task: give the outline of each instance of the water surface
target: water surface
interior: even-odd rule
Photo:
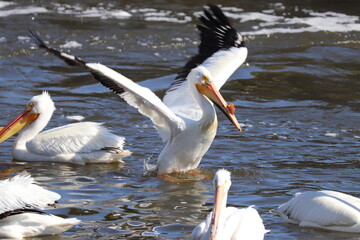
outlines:
[[[199,39],[196,27],[198,17],[207,1],[184,3],[180,1],[103,1],[99,3],[84,0],[72,3],[65,1],[21,1],[0,1],[0,107],[2,114],[0,126],[4,125],[24,108],[29,99],[43,90],[49,91],[58,108],[46,129],[74,122],[70,116],[83,116],[84,120],[102,122],[115,133],[126,137],[126,148],[134,153],[125,159],[126,164],[95,164],[83,166],[55,163],[33,163],[13,162],[11,156],[12,138],[0,146],[1,178],[5,178],[23,170],[30,172],[40,184],[63,195],[57,208],[48,211],[66,217],[77,217],[83,221],[80,225],[59,236],[38,238],[50,239],[188,239],[193,227],[203,220],[212,208],[212,181],[198,181],[186,183],[171,183],[152,176],[143,176],[143,161],[155,162],[163,145],[150,121],[79,69],[69,67],[59,60],[35,48],[25,29],[29,27],[38,31],[52,46],[59,47],[89,61],[100,62],[113,68],[137,82],[153,89],[161,97],[177,72],[197,50]],[[279,217],[272,215],[269,211],[288,200],[297,191],[328,189],[340,191],[359,197],[360,137],[360,29],[359,10],[354,7],[357,1],[222,1],[225,11],[236,29],[246,37],[249,54],[246,64],[236,71],[221,91],[227,101],[235,103],[237,117],[245,130],[240,134],[219,111],[219,131],[210,149],[201,162],[200,168],[211,174],[221,167],[232,172],[232,186],[229,193],[228,205],[239,207],[255,205],[270,232],[265,239],[359,239],[359,235],[301,228],[283,222]]]

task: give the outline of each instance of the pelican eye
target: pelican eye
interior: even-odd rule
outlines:
[[[202,82],[206,84],[211,84],[211,82],[208,77],[207,75],[202,75]]]
[[[30,111],[34,108],[35,104],[36,103],[33,102],[29,103],[26,109],[28,111]]]

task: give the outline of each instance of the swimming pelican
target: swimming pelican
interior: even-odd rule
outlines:
[[[224,169],[217,171],[214,180],[215,195],[214,208],[212,212],[208,214],[207,219],[194,228],[191,240],[221,240],[219,239],[228,240],[242,239],[251,240],[258,240],[263,239],[266,232],[263,222],[257,211],[252,206],[240,209],[233,207],[226,207],[228,192],[231,185],[231,181],[230,172]]]
[[[37,185],[29,174],[25,173],[22,173],[9,179],[3,180],[0,181],[0,238],[10,238],[21,239],[25,237],[30,237],[59,234],[69,229],[80,222],[80,220],[73,218],[66,219],[53,215],[42,212],[35,209],[40,209],[53,204],[61,197],[59,194],[45,189]]]
[[[40,133],[50,120],[55,108],[54,104],[48,92],[45,91],[41,94],[33,97],[28,104],[25,110],[0,131],[0,143],[4,141],[22,129],[23,129],[17,137],[14,142],[12,151],[14,159],[22,161],[38,161],[63,162],[79,164],[92,163],[104,163],[117,161],[121,161],[121,158],[130,155],[129,151],[123,150],[124,138],[113,134],[99,123],[89,122],[82,122],[70,124],[45,131]]]
[[[113,70],[101,64],[95,63],[87,63],[79,58],[59,51],[48,46],[35,32],[30,30],[31,35],[37,42],[39,47],[44,49],[62,59],[70,65],[81,65],[93,74],[96,80],[116,93],[132,106],[138,109],[140,113],[150,118],[154,124],[165,145],[158,158],[156,166],[158,173],[169,173],[175,171],[186,172],[197,168],[202,158],[209,148],[216,134],[218,122],[213,103],[219,108],[241,132],[241,128],[234,114],[235,109],[233,104],[228,105],[218,91],[232,73],[245,61],[247,54],[242,38],[231,25],[221,9],[214,5],[210,5],[211,12],[205,9],[205,15],[200,18],[205,26],[198,26],[201,33],[201,43],[199,47],[199,53],[190,60],[178,75],[162,101],[150,90],[137,84]]]
[[[271,211],[280,216],[290,223],[297,224],[302,227],[309,227],[318,228],[336,231],[349,232],[360,232],[360,199],[350,195],[334,191],[324,190],[322,191],[308,191],[301,193],[296,193],[294,197],[287,202],[278,207],[278,209]]]

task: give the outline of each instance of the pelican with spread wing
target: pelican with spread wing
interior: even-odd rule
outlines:
[[[204,9],[204,15],[200,19],[204,25],[197,26],[201,34],[201,43],[199,47],[199,53],[186,64],[166,93],[163,101],[150,90],[137,84],[128,78],[100,63],[89,63],[79,58],[55,49],[47,45],[36,32],[30,30],[31,35],[37,42],[38,46],[60,58],[70,65],[80,65],[86,69],[102,84],[113,91],[121,97],[130,105],[136,108],[142,114],[150,118],[157,130],[165,145],[157,160],[157,173],[167,173],[175,171],[186,172],[197,168],[202,158],[209,148],[215,137],[218,123],[214,104],[223,112],[240,132],[241,128],[234,114],[235,110],[234,105],[227,104],[219,92],[219,90],[233,72],[246,60],[247,50],[241,35],[237,33],[219,7],[210,4],[209,9]]]

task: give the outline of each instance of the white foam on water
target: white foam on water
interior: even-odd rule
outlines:
[[[0,1],[0,8],[2,8],[12,5],[16,4],[12,2]]]
[[[140,9],[131,9],[130,12],[133,13],[145,13],[152,12],[156,12],[157,10],[153,8],[142,8]]]
[[[307,15],[307,17],[286,17],[285,13],[281,16],[275,15],[275,9],[270,9],[259,12],[242,12],[226,11],[224,12],[227,17],[238,20],[241,22],[246,22],[253,21],[258,23],[252,27],[254,31],[242,32],[245,35],[268,35],[278,33],[291,33],[314,32],[326,31],[327,32],[343,32],[360,31],[360,18],[357,16],[352,16],[341,13],[326,11],[328,12],[316,12],[312,10],[303,9],[301,11]],[[278,4],[273,8],[284,10],[285,6]]]
[[[85,119],[85,117],[80,115],[75,115],[71,116],[65,116],[66,119],[72,121],[81,121]]]
[[[23,15],[32,14],[43,13],[47,13],[48,11],[47,9],[42,7],[37,7],[30,6],[26,7],[19,7],[12,9],[4,10],[0,10],[0,17],[6,17],[14,15]]]
[[[168,22],[179,23],[183,23],[190,22],[191,21],[191,17],[184,17],[184,19],[180,19],[173,17],[167,17],[156,16],[152,17],[145,17],[145,20],[148,21],[157,21]]]
[[[174,12],[167,10],[162,10],[150,9],[146,8],[148,9],[140,9],[136,10],[136,12],[141,13],[143,13],[143,18],[144,16],[145,21],[158,21],[165,22],[182,23],[186,23],[192,21],[191,17],[182,12]]]
[[[6,38],[4,37],[0,37],[0,43],[2,43],[6,42]]]
[[[233,7],[223,7],[224,14],[231,19],[237,20],[241,23],[245,22],[249,22],[253,23],[251,31],[241,32],[245,35],[269,35],[277,33],[289,33],[318,32],[322,31],[329,32],[343,32],[360,31],[360,20],[359,16],[353,16],[330,11],[324,12],[317,12],[313,10],[303,9],[296,8],[296,12],[302,12],[301,16],[306,13],[306,17],[289,16],[285,6],[281,3],[273,3],[269,5],[269,9],[264,9],[259,12],[244,12],[244,9]],[[0,1],[0,8],[9,7],[13,9],[0,10],[0,17],[5,17],[14,15],[35,14],[54,12],[60,14],[74,15],[75,17],[109,19],[109,18],[122,19],[126,19],[130,18],[135,14],[146,21],[181,23],[187,23],[192,21],[193,17],[197,18],[204,14],[202,11],[195,11],[192,16],[185,15],[187,13],[151,8],[140,8],[127,11],[118,8],[113,4],[100,3],[96,6],[90,7],[78,4],[65,4],[53,3],[54,8],[50,10],[43,7],[29,6],[21,7],[17,7],[14,2],[10,2]]]
[[[340,134],[334,133],[332,133],[328,132],[324,134],[324,136],[331,137],[335,137],[339,135]]]
[[[146,17],[164,17],[169,16],[171,12],[169,11],[163,11],[159,12],[148,12],[143,15]]]
[[[277,16],[263,13],[259,12],[244,12],[246,13],[236,14],[226,13],[224,14],[230,18],[240,19],[241,22],[254,21],[259,21],[272,23],[276,22],[280,22],[284,20],[284,17],[282,16]]]
[[[131,17],[132,16],[130,13],[123,10],[108,10],[101,8],[92,7],[82,12],[77,14],[77,17],[95,17],[103,19],[111,18],[122,19],[126,19]]]
[[[222,10],[225,11],[240,12],[244,11],[243,10],[242,8],[232,7],[221,7]]]
[[[227,16],[231,18],[237,19],[238,18],[237,14],[239,13],[237,12],[241,12],[245,11],[241,8],[233,7],[221,7],[221,8],[225,14]],[[197,18],[198,18],[202,16],[203,16],[203,11],[196,11],[192,14]]]
[[[246,123],[239,123],[242,129],[243,128],[251,128],[254,126],[252,124]]]
[[[179,42],[183,42],[185,40],[182,38],[176,37],[178,38],[172,38],[173,41]]]
[[[31,41],[31,38],[27,36],[18,36],[17,39],[22,43],[27,43]]]
[[[272,7],[277,10],[285,10],[285,5],[284,7],[283,3],[278,2],[273,4],[272,3]]]
[[[82,44],[78,42],[74,41],[68,41],[64,44],[59,46],[62,48],[74,49],[75,48],[81,48],[82,46]]]
[[[71,5],[69,4],[61,4],[57,3],[53,6],[55,6],[54,11],[60,14],[65,14],[74,15],[75,17],[90,18],[94,18],[107,19],[111,18],[120,19],[126,19],[131,18],[132,14],[124,10],[120,9],[114,9],[114,6],[110,4],[108,6],[104,7],[101,3],[96,7],[84,7],[78,4]]]

